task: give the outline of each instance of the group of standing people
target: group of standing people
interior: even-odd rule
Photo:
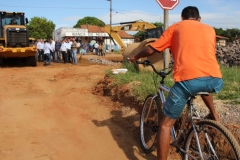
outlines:
[[[61,42],[60,52],[62,53],[62,58],[64,63],[69,63],[67,62],[71,63],[71,62],[76,65],[77,63],[77,51],[80,46],[80,42],[78,42],[74,39],[76,38],[72,38],[72,40],[71,40],[68,38],[64,39]]]
[[[56,43],[53,39],[43,41],[42,39],[38,40],[37,45],[38,62],[44,62],[44,65],[49,65],[51,64],[51,61],[56,62],[58,63],[63,61],[65,63],[72,63],[76,65],[77,63],[77,51],[80,46],[80,42],[75,40],[75,38],[69,39],[71,38],[66,38],[61,41],[57,40],[56,39]]]

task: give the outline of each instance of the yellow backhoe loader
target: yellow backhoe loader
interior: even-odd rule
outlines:
[[[162,27],[156,27],[154,24],[143,21],[131,21],[133,22],[128,22],[118,23],[121,25],[117,26],[112,26],[111,28],[109,24],[105,26],[105,31],[109,34],[110,38],[111,38],[117,42],[120,46],[120,52],[123,56],[123,61],[126,61],[128,57],[129,57],[136,54],[144,47],[154,42],[160,37],[163,32],[163,31]],[[129,31],[144,31],[145,38],[142,42],[136,43],[131,44],[127,46],[125,46],[121,38],[118,34],[118,30],[119,32],[120,30]],[[164,58],[163,53],[157,53],[149,57],[140,60],[148,59],[158,68],[163,68],[164,66]]]
[[[26,20],[23,12],[10,12],[0,11],[0,66],[3,65],[3,64],[6,59],[13,58],[22,58],[26,59],[27,65],[31,66],[35,66],[37,65],[36,56],[36,52],[37,50],[35,45],[30,44],[30,40],[28,31],[25,25],[25,24],[29,23],[27,17]]]

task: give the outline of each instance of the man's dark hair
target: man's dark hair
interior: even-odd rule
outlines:
[[[198,8],[193,6],[187,6],[189,7],[185,7],[182,11],[181,15],[183,19],[184,20],[188,20],[186,19],[192,18],[198,20],[199,16],[200,17]]]

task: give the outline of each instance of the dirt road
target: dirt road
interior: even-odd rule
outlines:
[[[94,95],[91,91],[93,87],[99,79],[104,77],[106,69],[112,68],[116,68],[116,66],[99,65],[90,63],[85,56],[79,65],[53,63],[48,67],[44,67],[41,63],[36,67],[8,67],[0,68],[0,86],[1,90],[0,95],[0,159],[3,160],[95,160],[125,160],[129,159],[133,160],[150,159],[154,159],[155,155],[144,156],[139,153],[139,144],[121,128],[111,121],[112,116],[109,109],[113,103],[107,98]],[[111,55],[107,55],[106,58],[111,58]]]

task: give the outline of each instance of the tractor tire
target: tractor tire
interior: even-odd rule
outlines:
[[[0,57],[0,66],[3,66],[4,58],[2,57]]]
[[[37,65],[37,61],[35,56],[31,56],[27,58],[27,65],[30,66],[36,67]]]

